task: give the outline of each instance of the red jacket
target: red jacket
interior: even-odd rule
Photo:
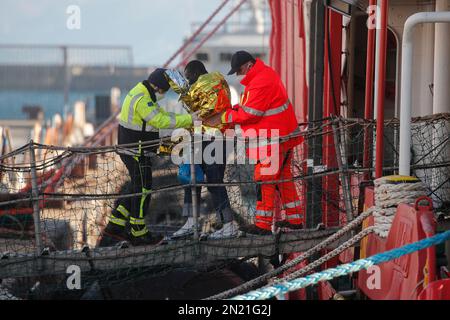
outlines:
[[[281,142],[281,151],[285,151],[291,149],[303,141],[300,137],[288,139],[288,141],[282,138],[299,132],[299,127],[293,107],[288,98],[286,90],[278,74],[270,67],[265,65],[261,60],[257,59],[255,64],[241,82],[245,87],[240,104],[226,111],[224,118],[225,123],[240,124],[243,131],[244,136],[251,138],[266,136],[270,138],[279,137]],[[262,148],[261,143],[257,147]]]

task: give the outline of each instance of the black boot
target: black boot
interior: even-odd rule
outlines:
[[[120,242],[129,240],[128,239],[128,234],[126,231],[125,227],[122,227],[115,224],[109,223],[108,223],[104,230],[103,230],[101,239],[99,245],[99,247],[106,247],[113,246]]]
[[[163,237],[159,235],[153,235],[149,232],[145,234],[145,235],[137,237],[131,236],[131,244],[134,246],[138,246],[155,245],[159,244],[163,239]]]
[[[299,230],[303,229],[303,224],[293,224],[286,220],[282,221],[277,221],[275,225],[279,228],[288,228],[292,230]]]
[[[128,224],[129,228],[129,238],[132,245],[136,246],[155,245],[159,243],[163,240],[163,236],[155,236],[151,234],[147,227],[148,226],[137,225],[131,226],[131,224]]]

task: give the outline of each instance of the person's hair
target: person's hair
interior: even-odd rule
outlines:
[[[188,63],[185,68],[184,72],[190,83],[191,84],[195,83],[201,75],[206,74],[208,73],[205,66],[201,61],[197,60],[193,60]]]

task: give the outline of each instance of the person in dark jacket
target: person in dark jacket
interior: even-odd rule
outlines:
[[[207,188],[211,194],[214,208],[216,215],[216,222],[213,228],[218,230],[207,237],[210,239],[228,238],[236,236],[238,232],[238,226],[234,220],[234,213],[231,207],[227,191],[225,186],[212,186]],[[223,183],[224,175],[226,167],[226,151],[225,140],[219,147],[222,147],[224,152],[221,161],[210,164],[202,163],[201,167],[206,177],[208,183],[215,184],[219,184]],[[190,188],[185,188],[184,204],[183,209],[183,216],[188,217],[185,225],[172,235],[174,237],[183,237],[192,235],[194,232],[194,222],[192,210],[192,193]],[[184,72],[186,78],[191,86],[198,81],[206,80],[209,74],[202,62],[197,60],[193,60],[186,65]],[[210,145],[216,143],[215,139],[220,132],[214,132],[208,131],[211,136],[211,141],[203,141],[202,146],[202,151]],[[196,203],[200,204],[201,196],[201,188],[197,188],[198,199]],[[215,159],[215,154],[210,155]]]

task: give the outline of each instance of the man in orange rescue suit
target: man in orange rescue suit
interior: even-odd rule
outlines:
[[[240,228],[242,231],[253,234],[264,235],[271,234],[273,218],[275,193],[279,191],[287,220],[278,222],[276,226],[294,229],[302,229],[304,222],[304,215],[299,197],[296,190],[291,169],[292,165],[294,147],[301,143],[303,139],[298,136],[299,128],[293,107],[288,98],[286,90],[278,74],[271,68],[245,51],[238,51],[232,56],[230,75],[235,73],[239,76],[243,76],[241,83],[245,88],[240,104],[222,114],[205,121],[213,125],[220,123],[240,125],[244,136],[250,140],[247,150],[248,157],[256,162],[254,176],[255,182],[262,182],[257,185],[256,224]],[[285,181],[276,183],[273,181]]]

